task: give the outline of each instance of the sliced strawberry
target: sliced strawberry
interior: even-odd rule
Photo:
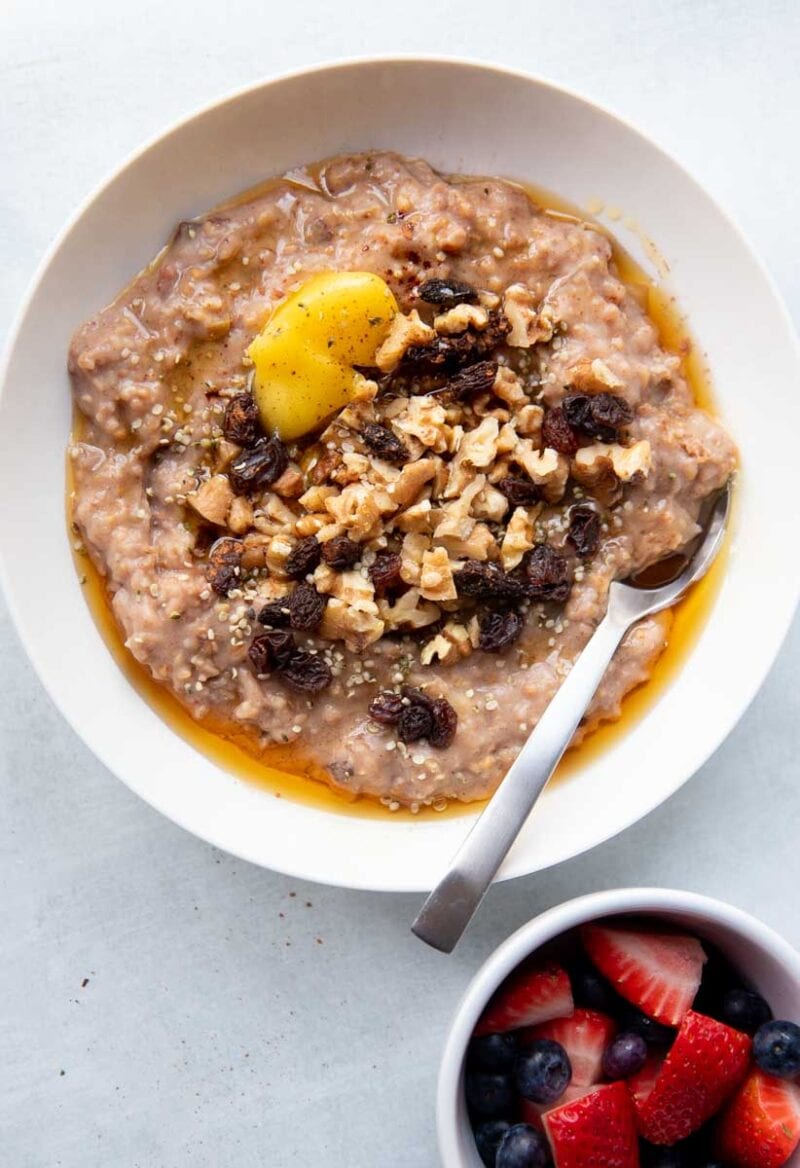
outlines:
[[[604,1050],[616,1033],[617,1027],[613,1020],[600,1012],[576,1007],[571,1017],[553,1020],[535,1027],[527,1027],[518,1035],[520,1044],[524,1046],[540,1039],[548,1039],[558,1042],[566,1051],[572,1067],[571,1085],[582,1087],[592,1086],[602,1079],[602,1059]]]
[[[640,1132],[651,1144],[670,1145],[688,1137],[714,1115],[739,1084],[746,1072],[750,1056],[751,1042],[749,1037],[713,1019],[690,1011],[686,1016],[673,1045],[666,1056],[651,1090],[647,1093],[642,1083],[639,1087],[640,1103],[632,1090]]]
[[[544,1116],[545,1130],[551,1145],[556,1168],[639,1168],[638,1142],[633,1110],[628,1093],[622,1081],[593,1089],[578,1100],[554,1108]]]
[[[571,1085],[566,1088],[563,1094],[556,1102],[544,1105],[535,1103],[520,1096],[519,1101],[519,1120],[529,1124],[539,1130],[543,1130],[543,1118],[547,1113],[568,1103],[575,1102],[591,1092],[594,1087],[575,1086]]]
[[[625,1082],[631,1095],[634,1107],[638,1111],[650,1095],[656,1082],[665,1058],[665,1054],[650,1054],[641,1070],[628,1078]]]
[[[699,941],[689,935],[616,925],[590,925],[583,926],[582,939],[591,960],[616,990],[650,1017],[667,1025],[678,1026],[691,1005],[699,987],[706,955]]]
[[[717,1146],[719,1155],[730,1168],[779,1168],[786,1163],[800,1142],[800,1087],[794,1083],[769,1076],[755,1067],[731,1102],[720,1123]]]
[[[484,1012],[475,1029],[476,1036],[516,1029],[572,1015],[574,1007],[568,974],[561,968],[553,963],[542,967],[523,967],[516,971],[501,985]]]

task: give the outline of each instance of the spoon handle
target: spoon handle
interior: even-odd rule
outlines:
[[[411,927],[416,936],[438,950],[448,953],[454,948],[480,904],[507,853],[569,744],[631,620],[615,618],[610,612],[604,617],[546,709],[523,748],[454,858],[450,870],[428,897]]]

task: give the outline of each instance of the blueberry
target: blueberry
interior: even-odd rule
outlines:
[[[517,1090],[527,1099],[540,1104],[553,1103],[562,1095],[569,1083],[572,1075],[572,1070],[569,1058],[563,1046],[553,1040],[543,1039],[534,1043],[518,1057],[515,1068],[515,1079]]]
[[[474,1131],[475,1144],[482,1161],[489,1168],[495,1168],[497,1150],[501,1141],[506,1133],[511,1129],[508,1122],[501,1120],[492,1120],[480,1124]]]
[[[617,1012],[621,1000],[612,987],[593,966],[582,962],[571,969],[571,982],[575,1003],[582,1007],[596,1010],[603,1013],[613,1015]]]
[[[631,1031],[619,1033],[605,1049],[602,1060],[602,1068],[606,1077],[613,1080],[627,1079],[641,1070],[647,1058],[648,1051],[646,1042],[641,1035]]]
[[[666,1046],[671,1045],[677,1035],[675,1030],[652,1019],[634,1007],[630,1006],[624,1010],[620,1020],[623,1027],[626,1031],[631,1031],[641,1036],[648,1045]]]
[[[740,1031],[752,1034],[773,1017],[771,1009],[763,997],[755,991],[741,987],[729,990],[722,998],[719,1010],[719,1020]]]
[[[513,1101],[513,1095],[510,1077],[501,1075],[475,1072],[467,1074],[465,1084],[466,1099],[470,1110],[480,1117],[490,1119],[501,1118],[511,1113]]]
[[[641,1150],[641,1162],[644,1168],[698,1168],[697,1161],[691,1159],[687,1154],[686,1145],[680,1144],[669,1147],[663,1146],[655,1146],[642,1141]]]
[[[492,1073],[510,1073],[513,1067],[516,1055],[516,1040],[512,1034],[491,1034],[475,1038],[470,1041],[467,1053],[467,1062],[469,1067]]]
[[[494,1168],[546,1168],[551,1163],[546,1139],[528,1124],[520,1123],[511,1127],[502,1138],[497,1151]]]
[[[757,1064],[765,1073],[781,1078],[791,1078],[800,1073],[800,1027],[789,1021],[776,1020],[767,1022],[758,1029],[753,1040],[753,1056]]]

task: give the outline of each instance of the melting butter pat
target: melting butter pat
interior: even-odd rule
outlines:
[[[247,349],[255,369],[254,394],[265,430],[279,435],[283,440],[292,440],[318,429],[327,419],[351,400],[356,389],[356,366],[373,366],[376,352],[383,341],[399,308],[385,280],[369,272],[324,272],[314,276],[278,304],[260,333]]]

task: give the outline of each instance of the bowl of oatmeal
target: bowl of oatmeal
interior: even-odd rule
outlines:
[[[428,888],[502,776],[603,613],[608,585],[690,547],[707,500],[737,474],[736,535],[713,595],[684,611],[640,623],[624,642],[579,732],[590,748],[616,722],[624,728],[549,790],[503,869],[510,876],[565,859],[613,834],[658,804],[699,766],[740,714],[773,658],[796,601],[795,552],[772,500],[789,496],[788,470],[770,444],[797,420],[796,398],[780,395],[767,411],[751,391],[796,379],[797,352],[780,303],[734,228],[682,171],[636,132],[579,98],[517,74],[449,61],[384,61],[332,66],[257,86],[200,112],[144,149],[89,201],[55,246],[27,304],[11,350],[2,405],[6,429],[19,437],[3,468],[10,492],[34,452],[43,471],[3,539],[7,591],[26,647],[59,707],[108,766],[160,810],[204,838],[263,865],[333,883],[402,890]],[[653,680],[693,620],[680,678]],[[769,577],[770,609],[752,621],[752,602]],[[357,97],[365,85],[381,97],[366,110]],[[637,719],[625,711],[650,691]],[[531,126],[523,146],[514,125]]]

